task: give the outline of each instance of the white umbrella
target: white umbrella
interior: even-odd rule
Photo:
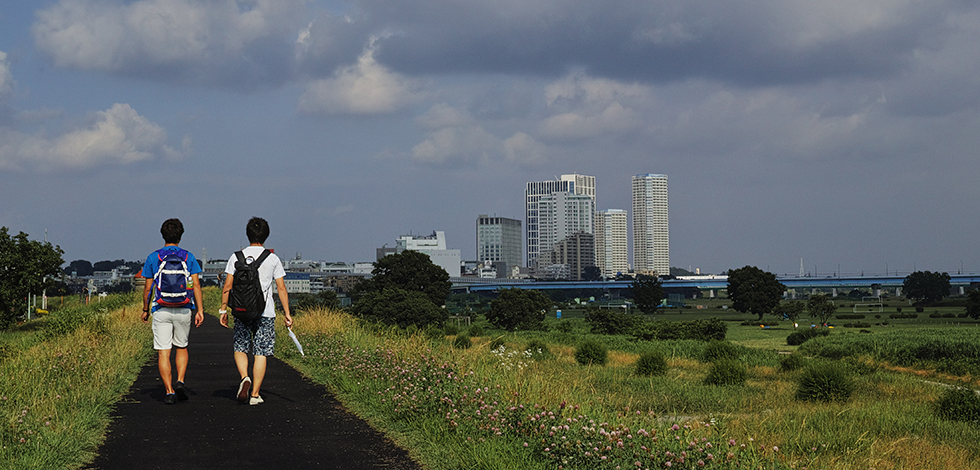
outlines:
[[[289,329],[288,327],[288,334],[291,339],[292,339],[302,356],[306,356],[305,355],[303,351],[303,348],[298,340],[297,336],[295,335],[290,327]]]

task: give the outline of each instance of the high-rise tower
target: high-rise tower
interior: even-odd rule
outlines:
[[[539,202],[542,197],[551,195],[555,193],[568,193],[574,195],[584,195],[590,197],[595,208],[595,177],[575,174],[566,174],[553,181],[530,182],[526,184],[525,198],[526,208],[526,223],[525,227],[527,254],[527,266],[534,266],[538,255],[542,252],[541,241],[542,234],[540,223]],[[551,248],[550,244],[543,249],[547,250]]]
[[[609,209],[597,212],[595,228],[595,238],[596,264],[605,278],[614,277],[618,273],[627,273],[629,269],[628,256],[627,225],[627,211],[620,209]]]
[[[668,190],[667,176],[662,174],[640,174],[632,177],[633,242],[633,269],[638,274],[656,274],[660,276],[669,275],[670,262],[669,257]]]
[[[477,261],[483,262],[491,261],[497,269],[497,278],[508,278],[510,269],[520,266],[522,262],[522,233],[520,220],[494,216],[479,215],[477,222]]]

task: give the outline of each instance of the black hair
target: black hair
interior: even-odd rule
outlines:
[[[264,219],[259,217],[252,217],[248,222],[246,226],[246,234],[250,243],[255,243],[264,244],[269,235],[270,231],[268,222]]]
[[[176,218],[171,218],[163,222],[160,231],[166,244],[178,244],[181,240],[184,229],[180,220]]]

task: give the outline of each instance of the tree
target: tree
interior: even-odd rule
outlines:
[[[509,331],[539,329],[546,315],[547,310],[552,306],[552,301],[548,296],[537,290],[527,290],[516,288],[500,289],[498,298],[491,301],[490,310],[486,316],[488,321],[495,326]]]
[[[774,311],[775,314],[784,316],[786,318],[796,324],[799,317],[804,311],[806,307],[802,301],[796,300],[792,300],[782,303],[777,306]]]
[[[21,232],[15,236],[10,236],[7,227],[0,227],[0,330],[5,330],[14,322],[21,306],[26,309],[26,301],[20,302],[31,294],[40,294],[47,285],[52,285],[53,281],[47,277],[60,274],[60,267],[64,262],[62,258],[64,252],[57,246],[53,246],[49,243],[29,240],[27,233]]]
[[[74,260],[64,269],[64,273],[70,276],[74,272],[78,276],[91,276],[94,270],[92,263],[86,260]]]
[[[444,309],[435,306],[427,296],[420,292],[394,288],[386,288],[379,291],[373,291],[365,292],[362,297],[352,308],[353,314],[368,320],[398,326],[403,328],[413,324],[422,329],[432,324],[440,324],[448,319],[448,312]]]
[[[657,276],[638,275],[629,288],[635,304],[644,314],[651,315],[655,314],[660,306],[665,296],[664,290],[662,286],[662,281]]]
[[[435,306],[443,306],[451,290],[452,284],[446,271],[432,262],[428,255],[420,252],[408,250],[399,254],[387,255],[373,264],[372,277],[359,283],[356,289],[358,294],[371,291],[381,291],[387,288],[394,288],[417,292],[424,293]]]
[[[966,302],[966,314],[972,318],[976,319],[980,318],[980,289],[972,289],[968,294]]]
[[[948,296],[951,288],[950,277],[948,273],[931,272],[927,271],[916,271],[907,276],[903,283],[903,292],[907,298],[914,300],[919,300],[927,302],[937,302]]]
[[[739,312],[756,314],[761,322],[764,314],[770,313],[779,303],[785,289],[784,285],[777,280],[775,275],[752,266],[745,266],[738,269],[730,270],[728,276],[728,296],[733,302],[733,308]]]
[[[806,310],[810,317],[818,319],[818,324],[825,325],[833,314],[837,309],[837,305],[822,294],[817,294],[810,297],[806,303]]]

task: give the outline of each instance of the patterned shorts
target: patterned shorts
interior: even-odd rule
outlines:
[[[275,317],[261,317],[255,322],[249,323],[238,321],[234,321],[234,351],[241,352],[258,356],[273,356],[275,343]]]

